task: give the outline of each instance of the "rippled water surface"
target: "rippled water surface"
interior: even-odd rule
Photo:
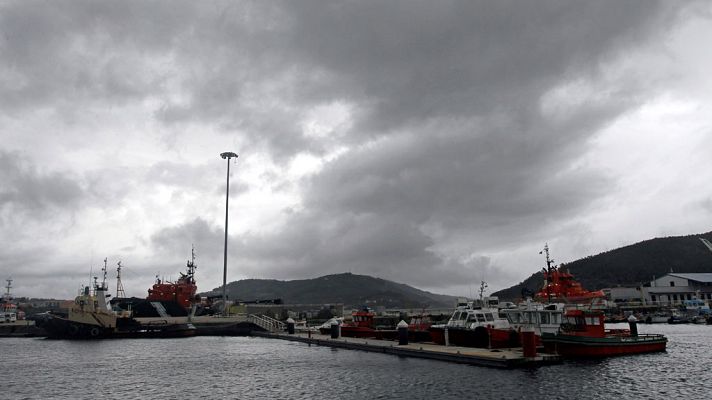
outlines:
[[[640,325],[640,333],[664,333],[669,339],[668,352],[588,361],[580,361],[527,369],[501,370],[342,349],[335,349],[279,340],[241,337],[198,337],[183,339],[139,340],[113,340],[78,342],[20,338],[0,338],[2,353],[0,367],[3,377],[0,399],[314,399],[393,399],[397,398],[420,399],[631,399],[708,398],[710,393],[712,326],[692,325]]]

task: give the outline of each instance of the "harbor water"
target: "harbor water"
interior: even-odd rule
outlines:
[[[316,399],[611,399],[634,398],[638,399],[705,398],[709,397],[712,360],[709,344],[712,339],[712,325],[639,325],[639,333],[664,333],[669,339],[667,352],[581,361],[566,361],[562,364],[523,369],[504,370],[318,346],[280,340],[248,337],[196,337],[181,339],[132,339],[89,341],[70,341],[29,338],[1,338],[2,356],[0,367],[3,378],[0,399]]]

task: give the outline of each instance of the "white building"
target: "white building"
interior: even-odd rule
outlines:
[[[641,292],[646,303],[662,305],[681,305],[686,300],[691,300],[695,299],[708,301],[712,299],[712,273],[672,273],[672,272],[650,282],[650,286],[641,287]]]

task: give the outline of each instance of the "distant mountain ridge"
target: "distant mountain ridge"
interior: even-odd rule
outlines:
[[[284,303],[299,304],[327,304],[342,303],[346,306],[355,308],[365,305],[392,308],[450,308],[454,306],[457,297],[423,291],[407,285],[369,276],[344,273],[310,279],[286,281],[263,279],[247,279],[229,283],[226,288],[229,298],[247,301],[251,300],[282,299]],[[609,287],[642,285],[671,271],[681,273],[712,273],[712,251],[699,238],[712,242],[712,232],[699,234],[651,239],[566,263],[565,267],[586,289],[595,290]],[[491,294],[503,300],[516,300],[522,298],[522,291],[537,292],[543,285],[542,271],[544,260],[536,272],[519,284]],[[219,295],[222,288],[215,288],[212,292],[203,294]],[[556,260],[556,248],[551,254]]]
[[[703,234],[658,238],[648,240],[567,263],[565,267],[586,289],[595,290],[609,287],[626,286],[635,286],[647,283],[672,271],[680,273],[712,273],[712,251],[700,238],[712,242],[712,231]],[[493,293],[501,299],[514,300],[522,297],[523,290],[538,291],[543,285],[543,275],[541,269],[522,282],[509,288]],[[554,259],[556,259],[556,249],[552,249]]]
[[[297,304],[329,304],[342,303],[347,306],[356,308],[366,304],[371,307],[382,306],[389,308],[450,308],[455,306],[456,297],[431,293],[403,284],[364,275],[357,275],[349,273],[342,273],[310,279],[285,281],[262,279],[247,279],[229,283],[226,287],[226,291],[229,298],[245,301],[281,298],[284,303]],[[208,294],[217,295],[221,293],[222,288],[216,288]]]

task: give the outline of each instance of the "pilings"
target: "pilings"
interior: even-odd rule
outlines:
[[[637,324],[637,320],[635,316],[631,315],[628,319],[629,326],[630,330],[630,334],[633,338],[638,336]]]

